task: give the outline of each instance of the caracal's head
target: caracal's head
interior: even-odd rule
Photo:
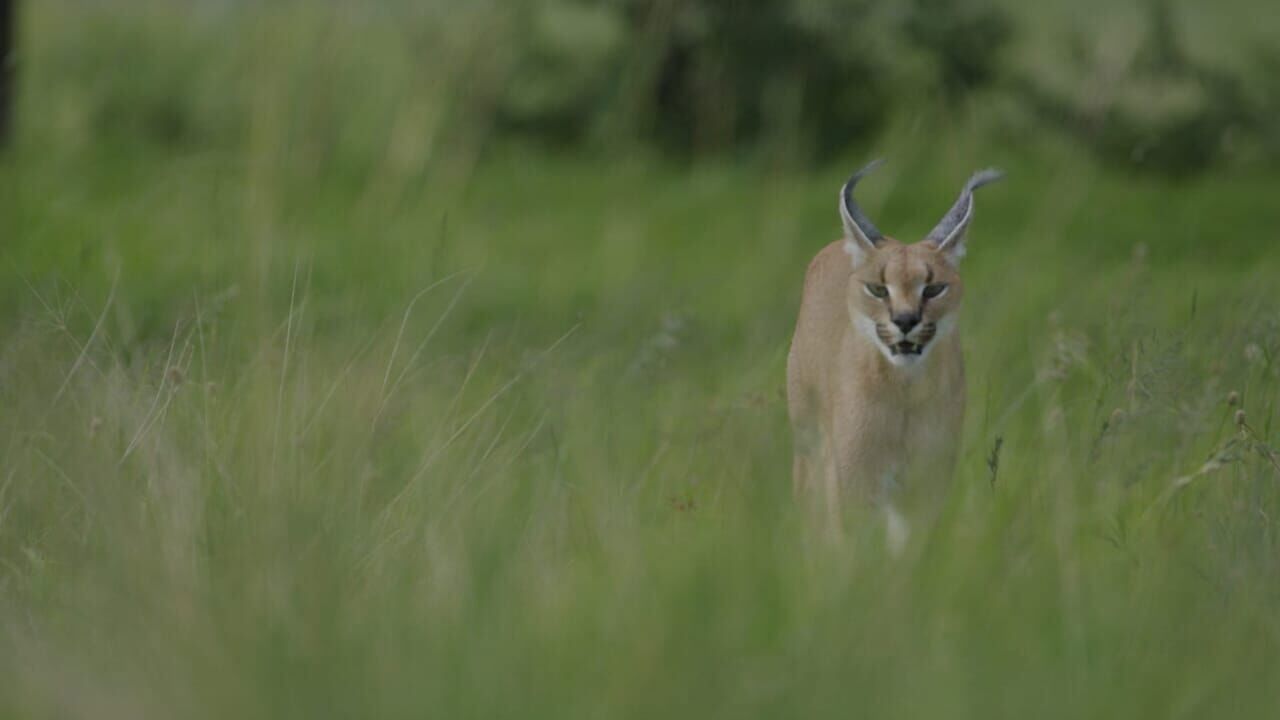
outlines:
[[[965,252],[966,233],[973,214],[973,190],[1002,177],[998,171],[985,170],[975,174],[965,185],[958,199],[939,224],[920,243],[904,244],[883,235],[861,211],[853,198],[853,188],[862,177],[881,163],[877,160],[855,173],[841,190],[839,206],[845,232],[845,249],[852,262],[846,298],[851,320],[855,328],[879,349],[888,361],[897,366],[911,366],[923,360],[935,341],[953,330],[963,294],[963,285],[957,268]]]

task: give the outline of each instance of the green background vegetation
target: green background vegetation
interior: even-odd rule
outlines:
[[[1280,708],[1280,471],[1275,406],[1280,377],[1274,81],[1265,51],[1280,39],[1280,21],[1259,2],[1183,3],[1162,27],[1162,5],[766,2],[732,39],[714,29],[746,17],[730,4],[694,3],[695,17],[645,26],[663,2],[390,3],[376,6],[49,2],[23,4],[18,130],[0,168],[0,717],[1273,717]],[[961,462],[941,521],[890,559],[877,516],[852,508],[847,541],[832,545],[792,506],[783,372],[805,264],[838,231],[835,192],[849,171],[876,154],[890,159],[860,190],[863,206],[887,233],[915,240],[934,224],[972,170],[994,164],[1010,176],[978,197],[962,323],[971,397]],[[704,69],[686,76],[724,94],[700,112],[652,88],[662,49],[683,42]],[[752,34],[782,22],[803,52],[753,45]],[[798,79],[837,77],[828,97]]]

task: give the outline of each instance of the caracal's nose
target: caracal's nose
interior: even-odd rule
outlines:
[[[896,314],[892,317],[892,322],[901,332],[905,337],[913,328],[919,324],[921,318],[919,312]]]

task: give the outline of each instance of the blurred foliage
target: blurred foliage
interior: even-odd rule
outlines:
[[[589,130],[591,118],[588,109],[599,107],[609,99],[627,39],[622,17],[617,8],[573,2],[542,2],[529,5],[522,10],[527,15],[525,45],[499,104],[502,121],[507,127],[564,141],[578,140]]]
[[[801,162],[874,136],[894,113],[936,117],[938,104],[961,109],[975,93],[983,91],[1031,112],[1044,125],[1073,135],[1106,162],[1166,174],[1194,173],[1234,154],[1274,154],[1277,150],[1275,111],[1280,105],[1280,92],[1272,81],[1274,60],[1263,51],[1248,70],[1226,70],[1200,60],[1186,49],[1175,7],[1169,0],[1145,0],[1142,40],[1118,54],[1085,30],[1059,32],[1066,83],[1010,63],[1008,50],[1019,30],[1008,9],[982,0],[762,0],[749,6],[729,0],[619,0],[591,3],[580,0],[526,0],[518,50],[512,54],[510,77],[497,99],[503,129],[568,144],[598,137],[639,139],[681,154],[704,154],[780,141]]]
[[[1000,52],[1010,41],[1014,29],[1008,14],[990,5],[974,5],[963,0],[914,0],[904,27],[907,37],[932,59],[945,96],[952,101],[961,99],[967,92],[982,87],[999,77]]]
[[[1141,41],[1127,52],[1106,52],[1098,42],[1080,33],[1070,36],[1067,65],[1074,70],[1076,83],[1063,91],[1038,78],[1019,76],[1011,83],[1020,98],[1050,125],[1060,127],[1081,140],[1104,161],[1160,173],[1178,175],[1199,171],[1243,149],[1264,154],[1275,154],[1275,111],[1280,102],[1280,85],[1273,82],[1253,92],[1248,86],[1255,76],[1264,80],[1275,76],[1267,67],[1265,55],[1259,55],[1249,76],[1225,70],[1195,58],[1186,48],[1172,4],[1167,0],[1146,0],[1145,32]]]
[[[529,31],[500,106],[506,126],[554,140],[578,140],[596,130],[637,137],[678,153],[704,153],[749,146],[763,140],[781,140],[799,148],[837,149],[877,131],[904,96],[893,87],[902,56],[919,55],[926,59],[936,80],[925,84],[955,101],[995,79],[998,54],[1011,33],[1008,17],[993,7],[954,0],[918,0],[907,7],[868,0],[762,0],[751,5],[725,0],[620,0],[610,3],[588,3],[572,0],[534,0],[523,5]]]
[[[873,135],[895,111],[916,114],[936,101],[959,108],[976,92],[988,90],[1032,111],[1043,124],[1072,134],[1105,161],[1160,173],[1181,174],[1202,170],[1240,147],[1274,153],[1274,109],[1280,101],[1275,87],[1249,88],[1251,79],[1198,60],[1185,48],[1174,6],[1167,0],[1146,0],[1143,39],[1118,56],[1084,31],[1065,33],[1063,65],[1072,79],[1064,83],[1010,66],[1006,55],[1018,29],[1008,10],[981,0],[916,0],[882,3],[865,0],[763,0],[749,7],[724,0],[622,0],[590,4],[579,0],[530,0],[521,7],[528,16],[523,47],[512,56],[512,75],[498,101],[505,129],[560,142],[575,142],[610,132],[653,142],[682,154],[701,154],[780,140],[803,160],[820,148],[827,153]],[[1272,78],[1263,55],[1250,75]]]
[[[54,84],[27,113],[40,120],[34,133],[70,131],[80,144],[111,136],[176,147],[227,146],[271,126],[252,126],[264,106],[309,130],[300,139],[324,151],[306,155],[367,170],[378,138],[399,138],[387,161],[420,167],[437,143],[461,141],[481,151],[488,138],[509,136],[565,147],[653,146],[676,156],[697,157],[762,149],[800,165],[873,141],[900,116],[937,126],[976,110],[1009,123],[1021,117],[1074,138],[1106,162],[1167,174],[1184,174],[1243,157],[1265,159],[1280,154],[1280,135],[1273,120],[1280,105],[1276,54],[1264,49],[1243,67],[1220,67],[1188,49],[1180,17],[1169,0],[1144,0],[1145,21],[1120,41],[1088,24],[1057,27],[1042,40],[1032,40],[1027,17],[994,0],[764,0],[749,4],[727,0],[516,0],[455,5],[436,1],[314,13],[293,5],[168,5],[78,6],[73,12],[93,19],[68,26],[76,41],[28,51],[37,66],[27,84]],[[1024,62],[1028,42],[1053,59],[1039,65]],[[257,28],[246,37],[226,30],[232,26]],[[259,76],[267,92],[244,79]]]

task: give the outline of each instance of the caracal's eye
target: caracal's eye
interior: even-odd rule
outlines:
[[[867,283],[865,286],[867,292],[872,296],[879,299],[883,299],[889,297],[889,292],[886,286],[883,285]]]
[[[948,286],[943,283],[935,283],[924,286],[922,294],[925,299],[930,299],[935,298],[943,294],[947,290]]]

